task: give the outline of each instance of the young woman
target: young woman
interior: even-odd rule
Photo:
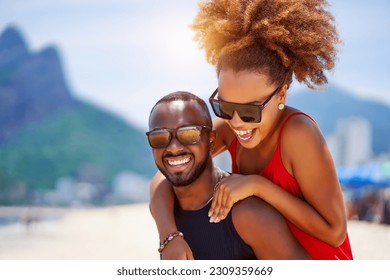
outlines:
[[[213,125],[217,133],[213,156],[228,149],[232,157],[232,170],[234,174],[222,180],[215,194],[209,214],[211,222],[218,222],[225,218],[234,203],[253,195],[262,198],[276,209],[285,217],[292,232],[313,259],[353,259],[348,237],[344,201],[332,158],[319,128],[311,117],[286,105],[286,95],[293,78],[313,89],[327,83],[325,72],[333,68],[337,52],[337,46],[340,42],[332,15],[326,10],[327,4],[325,0],[296,0],[274,1],[237,0],[233,1],[213,0],[202,3],[192,26],[209,62],[216,66],[218,77],[218,87],[211,96],[209,100],[216,115]],[[171,187],[158,172],[151,185],[151,211],[162,239],[176,230],[173,214],[173,197]],[[191,251],[183,239],[177,239],[164,249],[163,259],[191,258]]]

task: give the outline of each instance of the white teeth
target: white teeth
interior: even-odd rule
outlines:
[[[252,136],[252,130],[234,130],[236,134],[240,139],[244,141],[249,140]]]
[[[252,130],[234,130],[236,134],[241,136],[252,132]]]
[[[168,160],[169,165],[174,166],[185,164],[189,162],[190,160],[190,158],[184,158],[186,159],[176,160]]]
[[[245,141],[250,139],[251,137],[251,135],[247,137],[238,136],[240,139]]]

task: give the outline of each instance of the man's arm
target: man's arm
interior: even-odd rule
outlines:
[[[150,185],[150,211],[155,221],[158,230],[160,241],[161,242],[169,235],[177,230],[173,212],[174,204],[174,194],[171,185],[165,178],[162,173],[158,171],[155,175]],[[162,252],[162,259],[193,259],[192,252],[188,245],[183,238],[173,238]]]
[[[278,260],[293,259],[298,260],[311,259],[308,254],[299,243],[292,234],[285,220],[281,214],[264,201],[256,197],[250,197],[241,201],[234,206],[232,210],[233,223],[238,233],[245,243],[251,247],[258,259],[265,259]]]

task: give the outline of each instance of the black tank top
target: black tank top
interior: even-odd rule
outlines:
[[[177,200],[175,202],[175,218],[177,227],[179,231],[183,232],[186,241],[189,245],[193,253],[194,258],[200,260],[241,260],[257,259],[252,249],[247,245],[244,242],[238,234],[233,224],[231,210],[226,219],[218,223],[210,223],[209,221],[208,212],[211,206],[211,202],[201,209],[194,211],[187,211],[181,209]]]

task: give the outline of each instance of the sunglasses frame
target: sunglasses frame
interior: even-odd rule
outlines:
[[[281,86],[277,87],[271,95],[261,104],[246,104],[230,102],[224,101],[219,99],[215,99],[215,95],[216,96],[218,92],[218,87],[209,98],[209,102],[213,111],[214,111],[215,115],[221,118],[231,120],[233,117],[234,112],[238,112],[237,113],[241,119],[245,122],[242,118],[237,110],[233,110],[232,116],[229,118],[225,118],[218,114],[217,113],[214,104],[218,104],[219,107],[224,104],[229,105],[234,107],[243,108],[247,107],[256,108],[258,109],[259,116],[259,120],[247,122],[250,123],[260,123],[262,118],[262,111],[268,103],[269,103],[273,96],[277,94],[282,87],[282,84]]]
[[[205,130],[212,131],[212,128],[208,126],[200,125],[184,125],[186,126],[182,126],[175,129],[160,128],[156,129],[146,132],[146,133],[150,147],[154,148],[155,149],[160,149],[168,147],[174,137],[178,140],[178,142],[185,146],[193,145],[197,144],[201,141],[202,137],[202,133],[204,129]],[[182,143],[182,142],[177,136],[178,129],[179,130],[184,128],[196,128],[201,133],[198,141],[194,142],[195,143],[188,144]],[[150,142],[149,135],[157,131],[165,131],[169,133],[169,140],[165,147],[153,147]]]

